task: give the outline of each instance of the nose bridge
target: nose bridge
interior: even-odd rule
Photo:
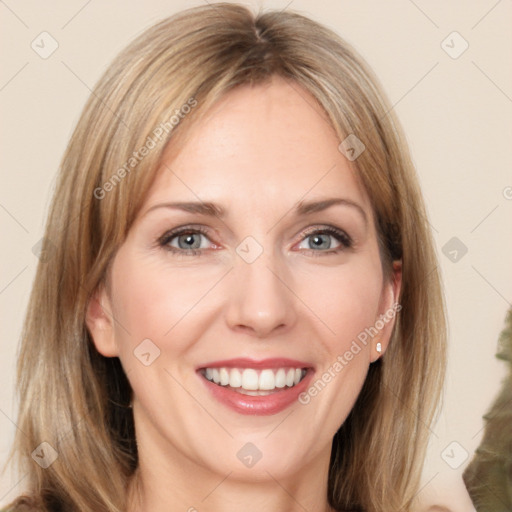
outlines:
[[[259,336],[267,335],[277,328],[289,327],[295,319],[293,294],[286,284],[290,279],[280,251],[275,251],[271,245],[265,246],[252,237],[246,237],[236,249],[236,254],[232,276],[232,288],[229,293],[230,298],[227,316],[227,320],[231,328],[239,328],[243,327],[253,331]],[[272,238],[268,236],[267,243]]]

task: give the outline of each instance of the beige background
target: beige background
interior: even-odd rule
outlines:
[[[443,410],[432,436],[421,495],[425,503],[435,499],[464,512],[472,510],[457,489],[463,469],[482,437],[482,417],[498,389],[506,368],[494,356],[507,309],[512,301],[512,71],[511,0],[444,1],[331,1],[279,0],[244,4],[299,11],[329,26],[355,46],[377,72],[403,124],[421,180],[436,241],[447,298],[450,329],[449,369]],[[62,1],[8,0],[0,2],[2,65],[0,72],[1,143],[0,218],[2,241],[0,285],[1,327],[0,394],[0,464],[4,461],[15,430],[14,369],[18,339],[37,261],[32,249],[43,235],[43,226],[59,162],[86,98],[111,59],[135,36],[160,19],[189,6],[200,5],[203,1]],[[7,472],[0,482],[0,504],[7,503],[23,490],[23,480]],[[58,42],[59,48],[46,59],[41,58],[30,45],[45,30]],[[467,247],[467,253],[455,263],[442,253],[444,245],[455,236]],[[466,42],[470,47],[455,59]]]

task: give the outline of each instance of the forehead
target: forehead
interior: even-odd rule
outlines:
[[[238,201],[247,207],[273,209],[275,205],[292,204],[302,199],[338,195],[357,201],[370,211],[369,200],[356,172],[338,148],[340,142],[325,113],[312,95],[297,84],[274,77],[271,82],[254,86],[241,86],[229,92],[200,120],[189,125],[186,137],[178,142],[171,140],[166,149],[146,202],[171,199],[215,201],[228,204]]]

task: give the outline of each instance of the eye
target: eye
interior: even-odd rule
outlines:
[[[209,248],[204,245],[202,239],[207,239],[207,230],[201,227],[195,227],[185,226],[165,233],[163,236],[158,239],[158,245],[176,254],[186,256],[194,256],[201,255],[204,249]]]
[[[203,244],[204,240],[208,240],[208,230],[200,226],[184,226],[167,232],[158,239],[157,245],[173,253],[178,256],[199,256],[203,254],[205,249],[208,249],[208,244]],[[331,226],[327,226],[322,228],[315,228],[306,232],[303,242],[300,243],[303,244],[309,240],[308,247],[297,247],[300,249],[305,249],[315,256],[331,254],[336,254],[353,246],[353,241],[345,232],[337,228]],[[333,247],[332,239],[336,240],[337,246]]]
[[[300,248],[308,250],[315,256],[330,254],[336,254],[353,246],[353,241],[345,232],[331,226],[328,226],[320,229],[316,228],[311,231],[307,232],[303,242],[301,244],[307,243],[308,247],[298,247]],[[332,239],[334,238],[338,244],[338,245],[333,248]]]

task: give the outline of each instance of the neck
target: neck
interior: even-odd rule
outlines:
[[[186,492],[177,491],[174,487],[168,486],[164,489],[145,481],[139,468],[131,481],[128,489],[127,512],[167,512],[171,510],[181,510],[188,512],[199,512],[206,510],[213,512],[238,512],[242,510],[249,512],[258,512],[265,510],[272,512],[305,512],[337,512],[327,502],[326,493],[317,494],[317,501],[311,496],[306,496],[294,489],[291,491],[280,482],[274,481],[266,486],[261,483],[257,485],[233,481],[229,481],[229,477],[217,480],[217,485],[212,487],[208,494],[200,494],[204,491],[187,492],[198,483],[194,479]],[[173,504],[171,509],[168,504]]]
[[[139,452],[139,465],[128,486],[127,512],[167,512],[171,510],[180,510],[190,512],[200,512],[206,509],[210,512],[259,512],[263,510],[271,512],[336,512],[329,506],[327,498],[328,468],[330,454],[330,447],[299,471],[282,474],[273,473],[271,468],[257,470],[255,466],[250,474],[241,475],[235,471],[228,470],[222,474],[193,461],[178,450],[162,450],[157,444],[146,446],[146,442],[138,440]]]
[[[242,441],[219,431],[217,441],[215,445],[198,440],[198,446],[186,446],[179,442],[171,440],[142,415],[134,403],[134,415],[137,435],[138,467],[128,486],[126,512],[167,512],[171,510],[194,512],[202,512],[206,509],[210,512],[259,512],[263,510],[271,512],[333,512],[327,501],[328,476],[332,442],[328,443],[313,454],[301,454],[299,445],[288,453],[289,463],[285,464],[278,450],[287,445],[286,431],[277,429],[269,436],[254,441],[265,455],[251,468],[245,467],[235,455],[240,449]]]

